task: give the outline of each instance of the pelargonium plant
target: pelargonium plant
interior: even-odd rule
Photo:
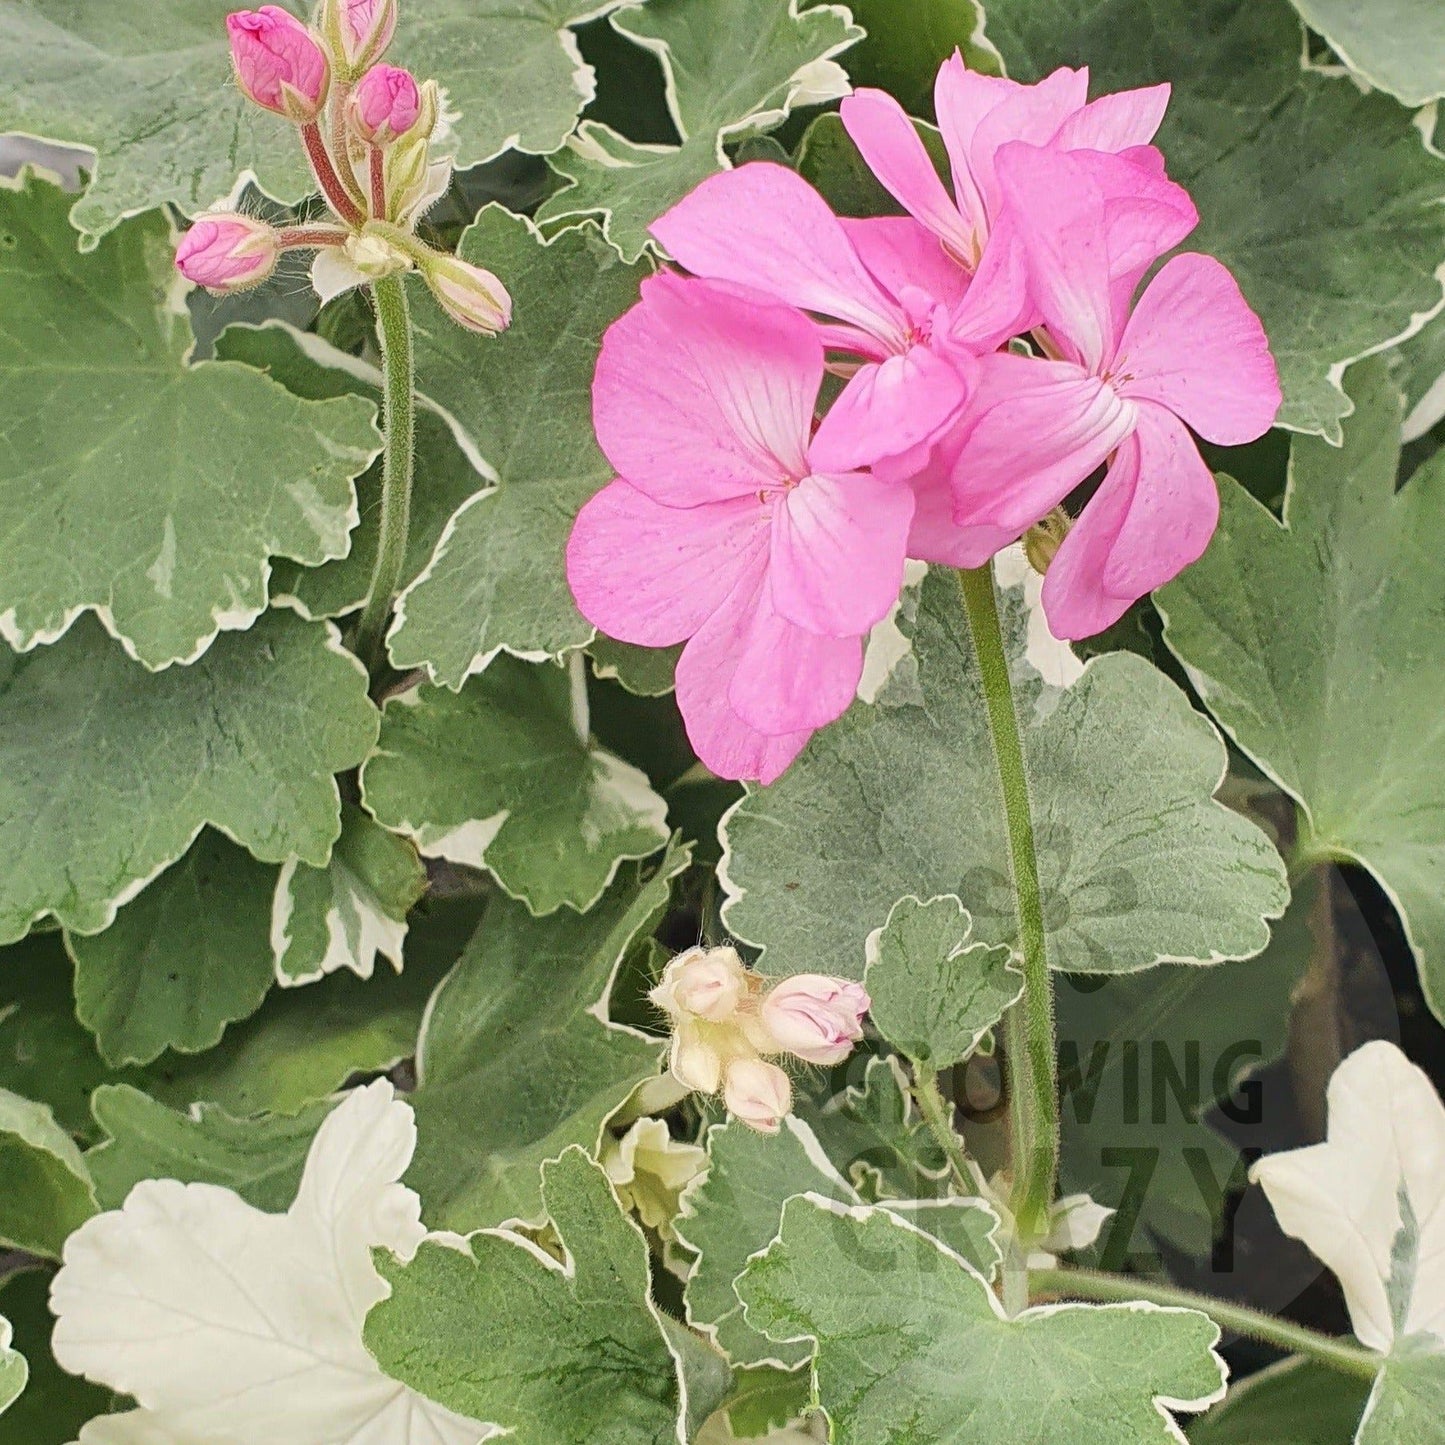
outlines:
[[[727,1445],[896,1445],[1421,1444],[1439,1439],[1445,1390],[1444,787],[1439,761],[1445,360],[1445,159],[1433,141],[1445,54],[1430,5],[1368,17],[1332,0],[966,0],[917,12],[886,0],[629,0],[500,8],[453,0],[298,0],[229,13],[225,0],[0,0],[0,1085],[0,1445]]]

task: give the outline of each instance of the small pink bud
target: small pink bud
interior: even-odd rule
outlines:
[[[385,147],[412,130],[418,119],[421,108],[420,91],[414,78],[406,69],[378,64],[364,75],[349,99],[347,112],[349,124],[356,135],[371,145]]]
[[[301,125],[314,121],[323,108],[329,86],[330,66],[322,44],[303,23],[275,5],[265,5],[258,10],[232,13],[226,21],[238,86],[252,101]]]
[[[696,1027],[683,1023],[673,1033],[669,1064],[671,1073],[686,1088],[708,1094],[716,1093],[721,1083],[723,1063],[719,1052],[699,1036]]]
[[[397,20],[397,0],[324,0],[320,23],[323,31],[338,49],[338,59],[353,76],[378,60],[393,38]]]
[[[743,1058],[732,1061],[727,1067],[724,1084],[724,1103],[730,1114],[757,1131],[770,1134],[778,1132],[782,1118],[790,1111],[792,1099],[791,1085],[787,1075],[778,1066],[761,1060]]]
[[[512,303],[508,292],[499,279],[491,273],[451,255],[437,255],[424,264],[424,278],[439,303],[452,319],[471,331],[487,334],[495,334],[510,325]]]
[[[863,1036],[862,1018],[870,1006],[869,996],[858,983],[817,975],[799,975],[780,982],[765,998],[761,1007],[762,1022],[778,1046],[804,1060],[819,1065],[832,1065],[841,1062]]]
[[[731,1019],[747,990],[746,973],[736,951],[729,946],[708,950],[694,948],[672,960],[664,971],[662,980],[651,994],[652,1000],[675,1018],[688,1015],[718,1023]]]
[[[227,213],[200,218],[184,236],[177,249],[175,265],[187,279],[218,294],[240,291],[257,285],[267,279],[275,269],[281,249],[280,235],[273,227],[260,220],[240,214]]]

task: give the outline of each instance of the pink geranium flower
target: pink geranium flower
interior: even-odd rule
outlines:
[[[306,25],[276,5],[264,5],[255,11],[240,11],[228,15],[226,21],[237,82],[243,93],[255,103],[302,125],[314,121],[324,105],[330,81],[330,66],[324,49]]]
[[[722,776],[770,781],[783,772],[814,730],[841,716],[853,699],[861,670],[863,636],[891,608],[900,590],[913,498],[909,489],[860,472],[838,472],[818,463],[811,435],[814,409],[825,368],[817,327],[801,314],[724,287],[663,274],[644,282],[642,301],[608,329],[594,383],[594,415],[599,443],[620,475],[582,509],[569,543],[566,568],[573,593],[584,616],[612,637],[650,647],[688,641],[677,669],[677,698],[697,756]]]
[[[681,265],[699,277],[746,286],[776,301],[808,311],[821,320],[824,344],[860,360],[847,368],[852,375],[821,425],[813,450],[818,466],[849,469],[908,452],[931,441],[954,420],[967,395],[966,357],[946,354],[934,343],[949,333],[952,314],[968,287],[970,277],[944,255],[926,229],[908,218],[840,220],[813,187],[786,166],[753,163],[706,179],[651,227],[652,233]]]
[[[1224,446],[1249,443],[1271,427],[1282,398],[1263,328],[1227,270],[1212,257],[1177,255],[1161,269],[1130,312],[1117,284],[1119,246],[1134,244],[1111,228],[1108,201],[1080,157],[1020,144],[1004,149],[997,160],[1000,185],[1021,217],[1030,290],[1046,324],[1045,357],[1002,353],[983,359],[953,476],[956,521],[1016,536],[1046,514],[1107,460],[1109,473],[1051,562],[1042,601],[1053,635],[1070,640],[1092,635],[1118,619],[1133,601],[1170,579],[1201,555],[1218,521],[1218,489],[1188,430]]]

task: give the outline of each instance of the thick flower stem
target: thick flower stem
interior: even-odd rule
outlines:
[[[1244,1306],[1132,1276],[1118,1276],[1075,1269],[1043,1269],[1030,1272],[1030,1286],[1035,1296],[1102,1302],[1144,1301],[1162,1306],[1192,1309],[1206,1314],[1223,1328],[1273,1346],[1288,1353],[1302,1355],[1343,1374],[1373,1380],[1383,1364],[1381,1356],[1347,1340],[1323,1334]]]
[[[1046,1234],[1048,1216],[1055,1197],[1059,1142],[1053,986],[1048,966],[1042,904],[1024,756],[990,567],[959,572],[962,595],[978,663],[1000,783],[1009,843],[1025,983],[1023,997],[1007,1014],[1005,1027],[1011,1106],[1014,1191],[1011,1203],[1023,1248]]]
[[[382,643],[395,592],[399,584],[407,547],[413,479],[414,423],[414,371],[412,333],[403,276],[395,275],[376,280],[373,285],[383,363],[385,441],[380,533],[376,562],[367,601],[355,634],[354,651],[373,672],[382,660]]]

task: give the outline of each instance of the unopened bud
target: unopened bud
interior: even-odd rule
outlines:
[[[349,98],[347,105],[347,119],[352,132],[370,145],[385,148],[411,131],[418,121],[421,107],[419,89],[413,76],[405,69],[379,64],[364,75]]]
[[[867,992],[858,983],[819,975],[798,975],[781,982],[768,993],[761,1006],[761,1020],[776,1046],[810,1063],[828,1066],[841,1062],[863,1036],[862,1019],[871,1004]]]
[[[342,248],[348,260],[364,276],[370,279],[381,278],[412,267],[414,263],[410,255],[382,234],[370,229],[348,236]]]
[[[712,949],[693,948],[668,963],[659,984],[650,993],[651,1000],[675,1019],[688,1015],[719,1023],[732,1017],[747,992],[746,972],[736,951],[731,946]]]
[[[281,250],[281,238],[275,228],[258,219],[235,213],[223,213],[199,218],[183,238],[177,249],[175,263],[178,270],[189,280],[217,294],[226,294],[251,288],[266,280],[274,272]]]
[[[251,101],[296,123],[305,125],[316,120],[324,105],[330,83],[330,67],[325,50],[314,34],[300,21],[275,5],[263,5],[259,10],[231,13],[226,21],[238,85]]]
[[[757,1131],[770,1134],[778,1131],[783,1117],[790,1111],[792,1099],[791,1085],[787,1075],[777,1066],[762,1060],[744,1058],[732,1061],[727,1067],[724,1083],[724,1103],[730,1114]]]
[[[1070,530],[1071,523],[1067,512],[1061,507],[1055,507],[1049,514],[1028,529],[1023,538],[1023,549],[1028,563],[1037,574],[1044,575]]]
[[[397,0],[324,0],[320,16],[320,25],[335,54],[339,66],[351,77],[358,75],[379,59],[393,39],[397,21]]]
[[[438,302],[452,319],[471,331],[490,335],[505,329],[511,323],[511,296],[497,277],[484,269],[470,264],[455,256],[438,254],[425,262],[423,269],[424,278]]]

